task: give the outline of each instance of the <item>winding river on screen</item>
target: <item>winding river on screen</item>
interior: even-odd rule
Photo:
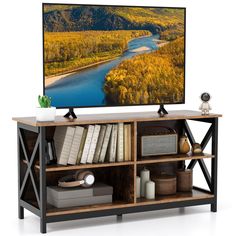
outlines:
[[[153,36],[144,37],[131,40],[128,44],[128,50],[121,56],[111,61],[98,65],[79,71],[64,78],[45,88],[45,94],[51,97],[53,102],[52,103],[53,106],[60,107],[101,106],[110,105],[106,103],[105,94],[103,88],[104,82],[106,74],[113,68],[117,65],[124,60],[132,57],[138,54],[146,53],[158,49],[157,43],[156,41],[159,37],[159,35],[151,35]],[[143,50],[136,50],[134,49],[149,48],[149,50],[141,51]]]

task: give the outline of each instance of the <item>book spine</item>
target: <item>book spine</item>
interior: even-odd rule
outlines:
[[[60,158],[63,145],[66,133],[67,127],[56,127],[56,129],[54,135],[54,142],[57,159],[58,164],[60,159]]]
[[[102,125],[101,128],[97,144],[95,151],[93,162],[96,163],[98,163],[100,154],[101,153],[102,145],[104,138],[106,130],[106,126],[104,125]]]
[[[124,159],[124,123],[118,123],[118,133],[117,148],[117,160],[118,162],[122,162]]]
[[[107,124],[106,132],[105,135],[102,147],[101,153],[99,158],[99,162],[102,162],[100,163],[104,162],[107,150],[110,137],[111,133],[112,126],[111,124]]]
[[[116,156],[117,139],[117,128],[118,128],[117,124],[115,124],[113,125],[112,134],[111,145],[110,149],[109,158],[109,162],[115,162]]]
[[[93,160],[96,147],[98,139],[99,134],[101,127],[100,125],[95,125],[93,134],[90,147],[87,160],[87,163],[93,163]]]
[[[69,156],[68,163],[69,164],[75,165],[76,163],[77,157],[79,150],[81,140],[84,128],[79,126],[77,126],[75,130],[75,133],[73,139]]]
[[[75,130],[75,127],[67,127],[66,135],[64,141],[62,148],[61,154],[60,157],[58,164],[65,165],[67,165],[68,160],[72,142]]]
[[[87,161],[87,159],[89,151],[92,138],[94,130],[94,125],[89,125],[88,130],[88,131],[84,147],[80,163],[85,164]]]
[[[81,139],[81,143],[80,144],[77,158],[76,163],[77,165],[80,164],[81,159],[85,143],[87,135],[88,129],[86,128],[84,128],[83,134]]]
[[[129,123],[128,128],[128,161],[131,161],[131,126]]]

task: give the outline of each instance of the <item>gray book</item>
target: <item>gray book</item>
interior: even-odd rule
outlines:
[[[108,161],[111,162],[115,162],[116,158],[116,154],[117,140],[117,136],[118,126],[117,124],[113,124],[111,136],[109,144],[108,153]]]
[[[77,158],[78,154],[81,141],[84,129],[83,127],[77,126],[76,126],[73,139],[70,152],[68,160],[68,164],[70,164],[75,165],[76,163]]]
[[[98,163],[100,155],[102,148],[102,146],[106,130],[106,126],[104,125],[102,125],[101,128],[100,133],[98,139],[97,145],[95,151],[93,162],[96,163]]]
[[[105,196],[100,196],[84,197],[69,199],[56,199],[50,197],[50,195],[47,199],[48,203],[58,208],[64,208],[69,207],[82,206],[98,204],[112,203],[112,195],[103,195]]]
[[[101,151],[100,155],[99,160],[100,163],[104,162],[107,150],[110,137],[112,128],[112,125],[110,124],[105,125],[107,126],[103,142]]]
[[[75,129],[76,128],[72,126],[68,126],[66,127],[56,127],[56,129],[54,135],[54,139],[57,157],[58,158],[57,163],[63,165],[67,165],[68,160],[74,135]]]

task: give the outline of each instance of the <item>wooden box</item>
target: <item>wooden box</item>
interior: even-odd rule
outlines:
[[[184,169],[186,170],[178,170],[177,173],[177,190],[180,192],[188,192],[192,191],[192,185],[193,181],[192,176],[192,170],[188,169]]]
[[[169,195],[176,194],[176,176],[170,175],[162,175],[155,178],[153,178],[153,180],[155,183],[155,189],[156,195]]]

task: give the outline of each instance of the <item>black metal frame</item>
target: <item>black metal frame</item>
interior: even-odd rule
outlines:
[[[214,157],[211,161],[211,176],[205,164],[205,163],[202,159],[198,160],[192,160],[188,166],[189,169],[193,169],[197,161],[200,166],[210,190],[206,190],[198,187],[193,188],[198,190],[215,195],[211,198],[175,202],[140,206],[129,206],[122,208],[85,212],[70,214],[46,216],[47,193],[46,186],[46,163],[45,158],[46,132],[46,127],[34,127],[18,123],[17,129],[18,149],[18,215],[19,219],[24,219],[24,208],[40,217],[40,233],[46,233],[46,225],[47,223],[71,220],[103,216],[116,215],[119,222],[122,218],[122,214],[148,211],[184,207],[208,204],[211,204],[211,212],[217,212],[217,167],[218,131],[218,118],[205,118],[203,119],[192,119],[194,120],[204,122],[211,123],[210,127],[202,141],[201,146],[203,151],[211,137],[212,139],[212,154]],[[37,138],[31,155],[29,158],[29,153],[25,144],[25,140],[21,130],[26,130],[37,134]],[[22,198],[23,194],[27,189],[27,180],[31,180],[38,206],[33,205]],[[40,166],[39,177],[39,185],[38,187],[35,180],[36,178],[33,167],[35,163],[36,154],[39,150],[39,162]],[[192,145],[195,141],[194,137],[186,120],[184,120],[184,130],[188,137]],[[23,173],[22,166],[22,161],[23,157],[28,165],[25,173]]]

